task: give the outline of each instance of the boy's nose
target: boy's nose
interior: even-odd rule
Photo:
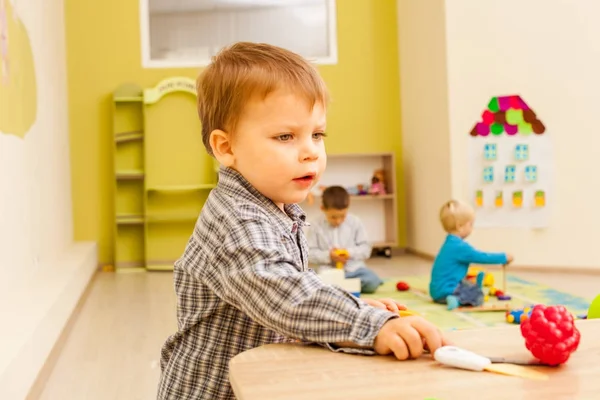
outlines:
[[[310,143],[303,144],[300,154],[301,161],[313,161],[319,158],[319,150],[317,145],[311,140]]]

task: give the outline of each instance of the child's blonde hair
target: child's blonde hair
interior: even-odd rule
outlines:
[[[450,200],[441,207],[440,214],[440,220],[444,230],[448,233],[456,231],[458,226],[473,220],[475,215],[472,207],[466,203],[456,200]]]
[[[256,96],[261,100],[275,90],[283,87],[297,91],[306,101],[311,108],[317,103],[327,106],[329,95],[325,84],[315,67],[298,54],[276,46],[261,43],[239,42],[225,48],[216,55],[200,75],[197,82],[198,111],[202,126],[202,139],[208,153],[212,155],[210,140],[211,131],[218,129],[228,133],[233,132],[247,102]]]

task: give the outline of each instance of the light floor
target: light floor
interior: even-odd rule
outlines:
[[[96,276],[80,313],[74,323],[40,398],[44,400],[144,400],[155,399],[159,372],[158,360],[163,340],[176,329],[175,300],[171,273],[101,273]],[[520,277],[592,299],[600,292],[600,276],[541,272],[518,272]],[[431,262],[412,256],[400,256],[390,259],[377,258],[370,261],[370,266],[382,276],[387,277],[428,273]]]

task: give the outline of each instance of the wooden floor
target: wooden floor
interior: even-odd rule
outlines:
[[[101,273],[97,275],[80,313],[75,321],[40,397],[43,400],[107,400],[147,400],[156,398],[156,391],[159,374],[160,349],[164,341],[176,328],[175,301],[171,272],[149,273]],[[592,299],[600,291],[599,285],[600,277],[587,275],[539,272],[523,272],[516,274],[524,278]],[[431,263],[412,256],[399,256],[392,259],[373,259],[369,265],[382,276],[387,277],[428,273]]]

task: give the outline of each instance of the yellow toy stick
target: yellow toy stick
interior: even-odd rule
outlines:
[[[349,254],[347,250],[345,249],[336,249],[334,252],[334,254],[338,256],[342,256],[349,257]],[[336,263],[336,268],[339,269],[343,269],[344,265],[344,263],[339,261],[337,262]]]
[[[399,313],[400,317],[413,316],[419,315],[419,314],[413,311],[407,310],[399,310]]]

